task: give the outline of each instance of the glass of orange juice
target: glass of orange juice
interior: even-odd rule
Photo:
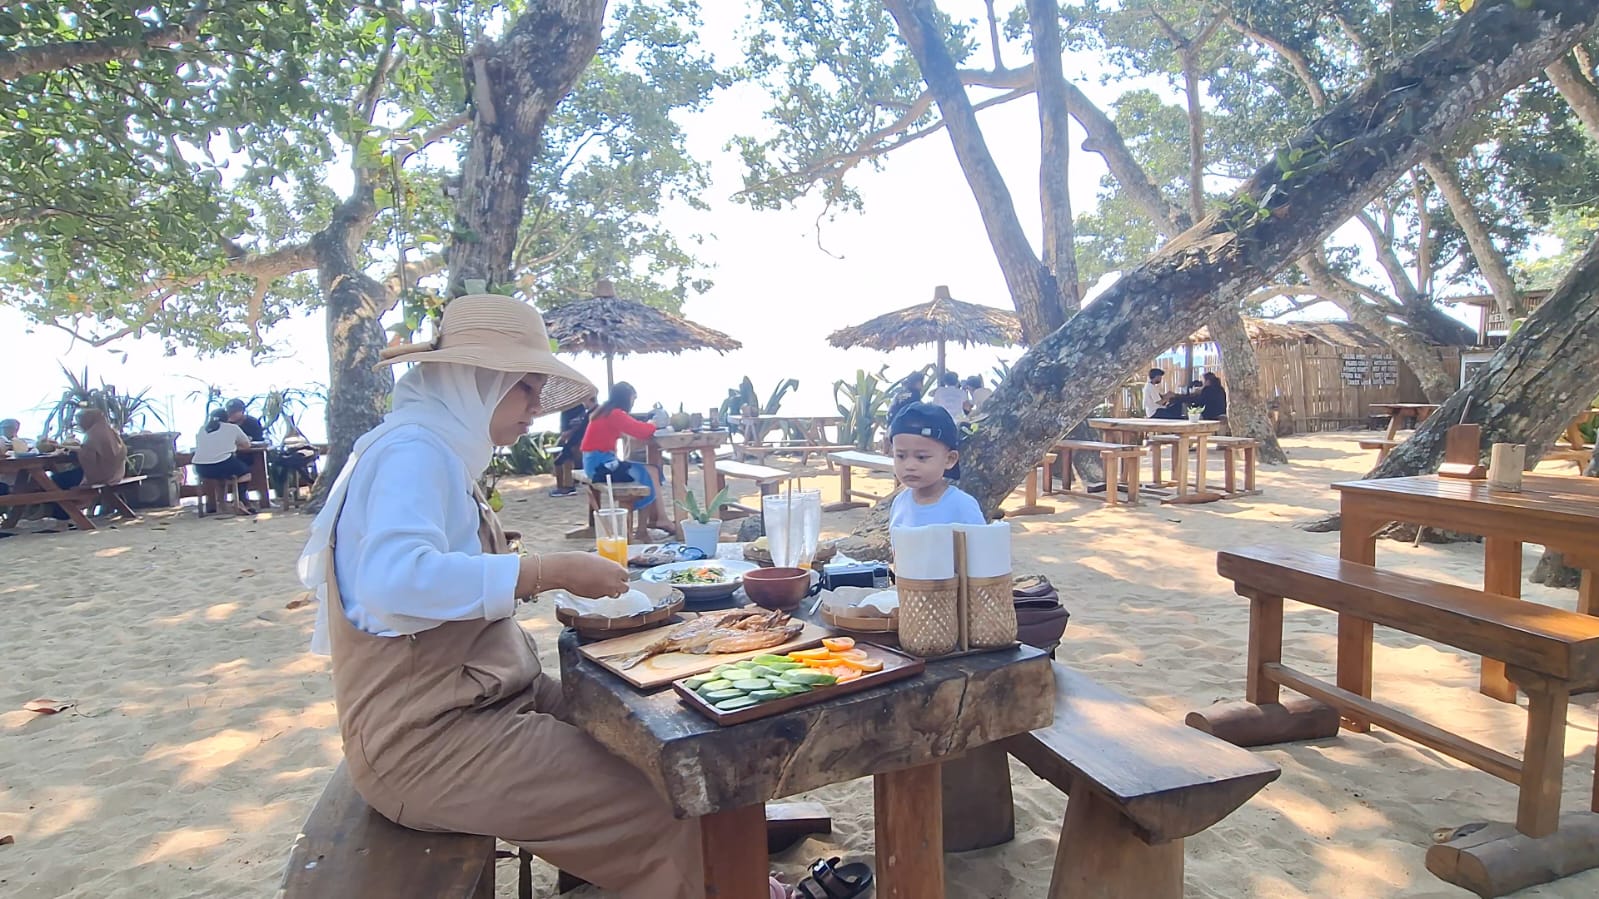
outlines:
[[[628,561],[627,509],[601,509],[595,511],[596,548],[599,555],[626,568]]]

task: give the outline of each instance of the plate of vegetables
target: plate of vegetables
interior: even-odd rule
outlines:
[[[926,667],[922,660],[876,644],[858,644],[850,637],[825,638],[820,646],[778,655],[763,655],[717,667],[708,672],[672,682],[682,704],[722,725],[736,724],[806,706],[918,674]]]
[[[740,587],[743,573],[759,567],[753,563],[731,560],[705,560],[680,562],[657,566],[642,573],[641,578],[646,581],[668,585],[681,591],[689,599],[706,599],[731,595]]]

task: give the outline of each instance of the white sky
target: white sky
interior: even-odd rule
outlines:
[[[715,287],[685,304],[684,315],[742,340],[744,348],[722,357],[710,352],[618,359],[616,374],[639,388],[641,409],[655,404],[706,411],[749,374],[763,400],[780,379],[798,378],[802,387],[783,402],[784,413],[833,415],[832,382],[888,363],[894,376],[933,361],[934,347],[890,353],[834,349],[825,342],[829,332],[932,297],[934,285],[948,284],[957,299],[1009,308],[1010,302],[971,195],[944,134],[933,135],[895,153],[880,173],[863,166],[855,179],[865,199],[865,211],[822,223],[822,244],[838,258],[817,248],[816,203],[781,212],[755,212],[728,199],[741,185],[742,163],[722,146],[732,135],[756,128],[767,97],[754,86],[738,85],[718,95],[707,111],[684,120],[692,153],[711,162],[712,183],[704,212],[674,206],[664,216],[669,225],[710,237],[699,255],[708,263]],[[132,392],[149,386],[151,396],[171,410],[168,426],[191,436],[204,415],[192,392],[210,382],[240,396],[328,381],[321,313],[285,322],[266,336],[280,350],[277,358],[253,367],[245,354],[202,360],[184,351],[165,358],[158,340],[126,341],[102,350],[74,347],[65,333],[28,324],[16,310],[0,308],[0,333],[23,334],[7,342],[6,363],[9,388],[0,400],[0,416],[19,417],[29,435],[41,429],[48,407],[66,386],[57,360]],[[1024,99],[981,113],[987,141],[1009,183],[1018,214],[1037,244],[1037,107]],[[741,4],[706,4],[702,42],[717,53],[735,53],[734,36],[742,18]],[[1076,150],[1083,137],[1074,125],[1070,191],[1078,211],[1091,204],[1104,168],[1098,157]],[[1016,359],[1020,350],[950,348],[949,367],[962,375],[989,372],[999,358]],[[1125,88],[1101,88],[1093,58],[1068,58],[1067,74],[1104,105]],[[604,360],[579,356],[576,366],[603,386]],[[301,423],[314,440],[326,431],[319,411]]]

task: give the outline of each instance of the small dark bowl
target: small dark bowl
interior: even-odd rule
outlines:
[[[762,568],[747,572],[743,576],[744,589],[751,602],[760,607],[773,610],[792,611],[812,592],[811,571],[799,568]]]

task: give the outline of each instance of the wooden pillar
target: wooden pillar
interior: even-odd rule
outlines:
[[[881,899],[945,899],[941,764],[934,762],[874,776],[874,806],[876,829],[877,895]],[[759,891],[738,894],[737,899],[759,896]],[[731,893],[716,899],[736,899]],[[760,859],[764,867],[766,859],[763,851]]]
[[[764,804],[757,804],[701,817],[702,850],[706,899],[749,899],[766,895],[769,891],[769,860],[766,841],[766,822]]]
[[[1140,839],[1130,822],[1115,807],[1097,795],[1086,781],[1079,779],[1072,786],[1048,895],[1049,899],[1181,899],[1183,892],[1183,845],[1181,840],[1152,846]]]

